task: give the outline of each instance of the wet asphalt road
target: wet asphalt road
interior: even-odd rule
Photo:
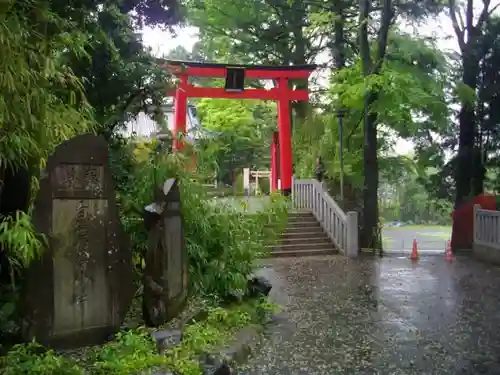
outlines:
[[[500,269],[466,258],[455,258],[451,264],[440,257],[422,257],[417,265],[408,260],[392,257],[377,259],[369,257],[352,260],[333,255],[332,257],[268,260],[261,272],[273,282],[272,298],[284,306],[284,310],[269,328],[263,345],[252,358],[241,374],[256,375],[295,374],[299,375],[332,374],[451,374],[455,375],[484,374],[500,374]]]
[[[443,254],[446,248],[448,240],[451,240],[451,227],[427,225],[425,226],[406,226],[398,228],[383,228],[382,234],[383,236],[383,248],[386,253],[401,254],[410,254],[412,249],[414,238],[417,242],[419,251],[426,254]]]

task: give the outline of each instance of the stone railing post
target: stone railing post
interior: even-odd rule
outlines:
[[[358,225],[358,213],[354,211],[351,211],[346,213],[347,219],[347,238],[346,255],[349,257],[357,257],[359,254],[358,231],[359,230]]]
[[[481,209],[481,206],[477,204],[475,204],[473,208],[473,245],[477,242],[478,236],[478,224],[479,224],[477,220],[478,210]]]

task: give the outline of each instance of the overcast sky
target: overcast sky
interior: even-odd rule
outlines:
[[[183,46],[190,51],[198,39],[197,34],[197,28],[188,27],[186,28],[177,30],[177,36],[173,36],[167,32],[162,31],[159,29],[145,28],[143,31],[143,39],[145,44],[153,48],[153,52],[159,56],[165,55],[171,50],[178,46]],[[427,26],[423,26],[415,30],[409,26],[404,28],[405,31],[416,34],[429,36],[434,35],[439,39],[439,48],[456,50],[458,47],[451,23],[447,16],[443,15],[436,20],[429,20]]]
[[[196,28],[189,27],[182,29],[178,29],[175,36],[159,29],[145,28],[143,31],[143,39],[144,43],[152,48],[155,55],[162,56],[178,46],[182,46],[190,51],[198,39]],[[402,28],[407,32],[415,35],[428,36],[435,36],[438,41],[438,47],[443,50],[454,51],[458,51],[458,44],[452,27],[451,22],[447,16],[443,15],[434,20],[429,20],[426,26],[422,26],[415,28],[408,26]],[[395,147],[396,152],[402,154],[406,154],[412,150],[412,143],[401,139],[397,143]],[[318,60],[324,60],[326,56],[320,56]]]

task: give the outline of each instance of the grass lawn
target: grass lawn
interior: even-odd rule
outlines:
[[[451,239],[451,234],[452,230],[451,226],[435,225],[406,225],[406,226],[390,228],[384,228],[382,232],[384,249],[389,251],[396,250],[410,250],[414,239],[418,240],[419,248],[426,250],[440,250],[446,246],[446,241]]]
[[[437,230],[445,232],[449,232],[451,233],[452,228],[450,224],[449,226],[443,225],[433,225],[421,224],[419,225],[407,225],[399,227],[385,227],[384,230],[399,231],[427,231],[425,230],[433,231],[437,231]]]
[[[432,232],[423,232],[417,231],[416,234],[421,236],[439,238],[437,239],[451,240],[451,228],[449,229],[445,229],[440,231]]]

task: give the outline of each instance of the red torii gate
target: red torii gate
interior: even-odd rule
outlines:
[[[180,81],[175,93],[174,114],[174,126],[173,133],[174,139],[173,150],[179,150],[183,149],[183,142],[177,138],[179,133],[186,134],[186,114],[188,97],[209,98],[249,99],[275,100],[278,104],[278,132],[273,134],[271,150],[271,190],[276,192],[278,185],[278,169],[281,179],[281,188],[284,195],[289,195],[291,191],[292,177],[292,156],[290,112],[290,101],[303,101],[308,100],[308,92],[304,90],[294,90],[289,88],[289,80],[308,79],[316,65],[276,66],[248,65],[205,63],[167,60],[166,68],[178,77]],[[189,77],[225,77],[226,81],[225,88],[203,87],[195,86],[188,82]],[[245,78],[261,80],[273,80],[276,87],[269,90],[252,88],[244,89]],[[278,152],[279,156],[279,169],[278,166]]]

